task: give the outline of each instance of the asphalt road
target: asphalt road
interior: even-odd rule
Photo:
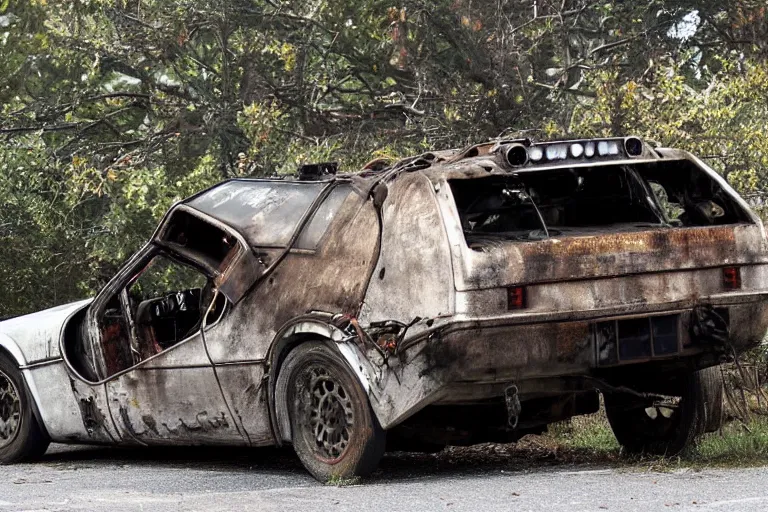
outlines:
[[[339,487],[320,485],[305,473],[290,451],[271,449],[245,450],[219,449],[128,450],[53,446],[41,463],[0,467],[0,512],[13,510],[176,511],[252,510],[257,511],[434,511],[628,511],[763,511],[768,509],[768,468],[693,471],[689,470],[662,473],[630,468],[523,459],[498,453],[489,456],[454,451],[436,455],[388,455],[373,478],[364,485]]]

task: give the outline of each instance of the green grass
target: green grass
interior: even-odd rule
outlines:
[[[699,468],[768,465],[768,416],[754,415],[748,425],[738,420],[728,423],[719,431],[702,436],[697,444],[681,456],[668,458],[648,456],[634,457],[624,457],[603,414],[599,414],[575,418],[570,422],[552,425],[547,433],[540,437],[544,439],[541,443],[563,458],[570,460],[613,462],[656,470],[672,470],[687,467]]]
[[[557,441],[563,448],[581,451],[587,451],[596,454],[618,452],[620,447],[603,415],[594,415],[583,418],[574,418],[570,423],[552,425],[547,434]]]
[[[709,465],[729,466],[734,465],[759,465],[768,464],[768,418],[763,416],[753,416],[752,420],[746,425],[739,421],[732,422],[723,427],[722,431],[709,434],[703,437],[691,454],[691,459],[696,462]]]

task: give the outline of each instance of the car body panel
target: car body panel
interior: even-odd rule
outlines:
[[[365,325],[375,322],[395,319],[408,324],[415,318],[420,317],[425,319],[449,316],[454,313],[455,305],[454,283],[451,256],[443,220],[438,209],[432,184],[425,176],[415,173],[401,177],[390,185],[388,196],[382,207],[383,231],[381,245],[387,249],[382,251],[370,282],[360,316],[360,322]]]
[[[142,444],[181,445],[207,445],[216,444],[229,445],[248,444],[221,394],[214,369],[208,365],[203,367],[149,368],[139,367],[107,382],[106,386],[109,398],[109,407],[122,436]]]
[[[91,298],[55,307],[38,312],[14,318],[0,322],[0,346],[6,347],[17,358],[20,365],[31,365],[60,357],[59,341],[62,327],[67,318],[91,304]],[[19,350],[9,348],[15,345]]]
[[[254,288],[247,298],[224,319],[217,328],[206,334],[206,340],[212,361],[216,364],[233,364],[265,360],[273,341],[282,327],[296,317],[312,310],[356,315],[364,296],[366,284],[374,261],[377,257],[378,235],[378,224],[376,213],[370,204],[355,194],[350,194],[329,229],[339,234],[337,239],[329,239],[316,252],[292,251],[287,253],[276,270]]]

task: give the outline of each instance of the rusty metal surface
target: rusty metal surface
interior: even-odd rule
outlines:
[[[271,343],[280,328],[294,318],[311,310],[317,310],[356,315],[361,305],[370,268],[377,257],[378,233],[378,220],[371,203],[353,194],[348,196],[329,229],[336,235],[328,238],[314,254],[290,251],[271,275],[252,291],[246,299],[205,336],[213,363],[260,360],[265,359]]]
[[[546,377],[591,376],[596,363],[595,347],[592,342],[591,321],[570,321],[504,325],[503,316],[491,321],[470,321],[445,326],[407,347],[395,357],[390,358],[387,369],[373,369],[372,405],[383,425],[390,427],[402,421],[429,403],[453,401],[447,393],[458,386],[462,388],[459,398],[479,400],[496,396],[510,382],[525,382]],[[761,301],[731,306],[731,341],[734,347],[743,348],[750,347],[763,338],[768,327],[768,303]],[[665,358],[678,364],[686,364],[684,358],[706,351],[708,347],[693,347]],[[629,362],[633,365],[647,360]],[[493,382],[502,385],[494,387]]]
[[[217,366],[216,371],[221,388],[233,414],[249,444],[253,446],[268,446],[274,443],[267,406],[267,395],[268,389],[264,364],[257,363],[246,365],[233,365]]]
[[[557,312],[561,314],[595,311],[614,306],[624,306],[641,311],[655,304],[670,304],[713,295],[722,292],[722,267],[705,269],[680,270],[597,279],[588,279],[534,284],[527,287],[527,306],[525,310],[509,314],[528,315],[541,312]],[[501,286],[487,289],[457,292],[457,313],[473,316],[480,310],[485,315],[490,315],[507,313],[507,289]],[[764,283],[768,282],[768,265],[742,266],[743,284],[742,291],[764,290]]]
[[[508,244],[477,252],[463,246],[456,278],[458,290],[477,289],[508,285],[615,276],[629,274],[667,271],[737,264],[766,263],[768,259],[762,247],[763,241],[760,227],[744,225],[679,230],[649,231],[633,233],[608,233],[592,236],[544,240],[537,242]]]

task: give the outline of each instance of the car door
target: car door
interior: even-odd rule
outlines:
[[[212,327],[226,312],[228,305],[223,295],[216,293],[212,273],[165,249],[150,244],[118,276],[95,301],[91,321],[91,332],[98,332],[94,349],[96,368],[105,381],[110,413],[123,438],[146,444],[247,444],[223,397],[203,340],[203,330]]]

